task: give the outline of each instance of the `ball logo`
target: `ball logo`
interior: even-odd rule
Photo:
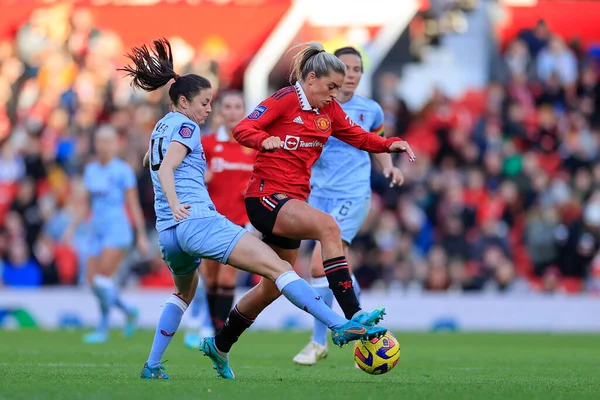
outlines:
[[[289,150],[297,150],[300,142],[300,137],[296,136],[286,135],[285,141],[284,144],[284,149]]]
[[[315,124],[317,129],[322,132],[326,132],[330,129],[331,123],[327,115],[320,115],[315,118]]]

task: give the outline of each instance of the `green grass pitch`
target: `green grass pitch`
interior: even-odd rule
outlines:
[[[172,381],[143,381],[139,379],[140,370],[148,354],[152,338],[152,332],[141,332],[129,340],[123,339],[119,332],[113,332],[110,343],[98,345],[86,345],[81,342],[81,332],[0,331],[0,399],[279,399],[283,400],[302,399],[506,399],[600,399],[600,335],[502,334],[420,334],[395,332],[402,346],[400,361],[395,369],[383,376],[371,376],[353,367],[351,345],[344,348],[330,347],[329,358],[312,367],[293,366],[291,359],[306,342],[308,333],[273,333],[248,332],[233,349],[231,362],[236,375],[236,381],[227,381],[217,378],[210,361],[199,352],[183,347],[181,332],[175,336],[166,355],[166,370]]]

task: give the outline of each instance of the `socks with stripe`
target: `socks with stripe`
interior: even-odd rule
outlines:
[[[163,355],[167,348],[172,338],[176,332],[179,326],[184,313],[188,309],[188,304],[176,295],[171,295],[164,307],[159,320],[155,333],[154,339],[149,357],[147,361],[149,367],[154,368],[159,366]]]
[[[361,310],[359,302],[353,286],[353,282],[349,272],[348,265],[345,256],[342,256],[326,260],[323,263],[325,273],[331,290],[332,290],[337,301],[343,311],[346,318],[351,319],[357,312]]]
[[[217,330],[222,328],[232,308],[234,299],[235,291],[235,286],[231,287],[227,286],[220,286],[217,291],[214,301],[214,309],[211,315],[212,319],[213,325]]]
[[[215,344],[218,350],[224,353],[228,353],[233,345],[245,330],[251,326],[256,317],[254,316],[246,316],[240,313],[236,305],[229,313],[228,317],[220,331],[215,335]]]

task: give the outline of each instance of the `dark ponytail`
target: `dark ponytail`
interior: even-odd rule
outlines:
[[[172,79],[176,80],[169,89],[169,97],[174,105],[178,105],[179,97],[183,96],[189,101],[203,89],[211,88],[210,82],[205,78],[195,74],[190,74],[182,76],[177,75],[173,68],[173,59],[171,46],[168,40],[164,38],[153,41],[153,50],[144,45],[137,47],[133,47],[130,53],[126,55],[133,63],[133,66],[126,66],[118,70],[127,72],[126,76],[132,77],[132,86],[136,87],[148,92],[156,90],[166,85]]]

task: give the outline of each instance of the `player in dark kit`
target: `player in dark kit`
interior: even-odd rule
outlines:
[[[369,313],[362,311],[355,293],[343,249],[339,228],[332,216],[308,205],[306,201],[310,192],[310,169],[320,155],[324,145],[330,135],[362,150],[375,153],[394,152],[407,152],[412,162],[415,157],[408,143],[398,138],[383,138],[365,131],[350,119],[334,99],[344,80],[346,69],[344,63],[317,43],[311,43],[295,56],[292,77],[295,84],[280,90],[264,101],[234,129],[233,135],[243,145],[259,151],[246,194],[246,207],[250,221],[264,236],[263,240],[283,259],[294,265],[302,239],[317,240],[321,243],[324,269],[330,286],[346,317],[367,326],[374,326],[385,314],[383,307]],[[223,354],[227,354],[244,330],[250,326],[258,314],[281,294],[275,285],[263,278],[257,285],[242,297],[215,338],[206,338],[201,346],[203,352],[207,344],[213,345]]]

